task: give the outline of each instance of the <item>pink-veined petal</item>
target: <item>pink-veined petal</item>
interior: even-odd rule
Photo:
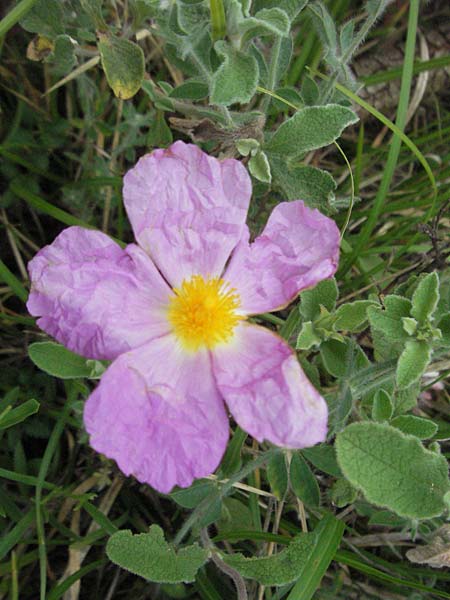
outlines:
[[[274,209],[262,234],[252,244],[248,243],[248,234],[244,234],[240,243],[234,251],[223,278],[239,291],[241,302],[240,310],[245,314],[255,314],[273,311],[289,304],[300,291],[313,286],[334,274],[338,265],[340,236],[338,228],[333,220],[323,215],[316,209],[310,209],[301,201],[279,203]]]
[[[153,341],[140,348],[124,354],[117,358],[104,374],[99,385],[86,402],[84,419],[92,448],[116,461],[119,467],[126,475],[130,475],[164,493],[168,493],[174,486],[188,487],[194,479],[211,474],[217,467],[225,450],[228,437],[228,421],[222,399],[217,390],[212,371],[210,356],[206,350],[191,355],[182,350],[172,334]]]
[[[283,447],[292,448],[301,448],[311,446],[326,439],[328,410],[326,403],[304,374],[293,351],[282,338],[264,328],[246,323],[243,323],[236,328],[234,337],[231,343],[216,347],[213,352],[213,369],[218,387],[229,409],[239,426],[250,434],[260,442],[266,440]]]
[[[138,243],[147,251],[171,285],[179,286],[183,280],[193,275],[214,276],[220,275],[231,252],[241,238],[251,195],[251,182],[246,170],[239,161],[232,159],[221,161],[203,152],[194,145],[178,141],[166,150],[160,149],[141,158],[135,166],[125,175],[123,192],[126,209]]]
[[[89,358],[102,359],[112,359],[120,354],[168,332],[170,328],[166,318],[167,303],[171,291],[150,259],[140,247],[130,244],[125,250],[103,233],[78,227],[71,227],[62,231],[52,244],[42,248],[29,264],[31,287],[27,308],[32,315],[39,317],[37,325],[71,350]]]

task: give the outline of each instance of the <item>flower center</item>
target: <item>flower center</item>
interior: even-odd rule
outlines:
[[[196,275],[188,280],[184,280],[179,288],[175,288],[169,304],[168,317],[175,333],[182,343],[184,347],[190,350],[196,350],[204,346],[211,348],[220,343],[228,341],[233,335],[235,327],[243,317],[235,313],[240,303],[238,294],[223,279],[217,278],[204,279],[202,275]]]

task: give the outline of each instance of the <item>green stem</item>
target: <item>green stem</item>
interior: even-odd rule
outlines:
[[[4,281],[11,289],[16,296],[20,298],[24,302],[26,302],[28,298],[28,292],[19,280],[8,268],[0,259],[0,280]]]
[[[33,6],[37,0],[21,0],[0,22],[0,38],[2,38],[19,20],[23,18],[26,14]]]

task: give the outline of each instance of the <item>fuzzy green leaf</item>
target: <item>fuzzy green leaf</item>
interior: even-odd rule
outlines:
[[[194,581],[197,571],[207,560],[207,552],[196,544],[183,548],[177,552],[174,548],[165,541],[163,531],[158,525],[151,525],[149,533],[133,535],[129,530],[118,531],[109,538],[106,548],[106,552],[110,560],[121,567],[150,581],[161,583],[171,583],[190,582]]]
[[[320,504],[320,490],[316,479],[310,468],[300,453],[296,452],[292,455],[290,467],[290,483],[292,490],[299,499],[308,507],[318,507]]]
[[[303,319],[306,321],[314,321],[321,315],[321,305],[329,311],[333,311],[338,295],[338,287],[334,278],[330,278],[322,281],[313,288],[305,291],[300,294],[300,298],[301,300],[299,309]]]
[[[330,205],[334,199],[334,194],[336,187],[336,183],[331,175],[325,171],[311,166],[303,165],[290,165],[285,158],[272,154],[268,153],[269,162],[270,162],[275,185],[280,188],[283,193],[289,200],[304,199],[308,206],[326,211],[329,210]]]
[[[215,494],[217,491],[217,485],[212,481],[205,479],[197,479],[189,488],[181,488],[171,492],[170,497],[182,507],[190,509],[196,508],[200,502],[208,496]]]
[[[309,0],[257,0],[253,2],[254,9],[263,8],[268,8],[277,7],[281,9],[286,12],[292,21],[304,8],[307,4]]]
[[[433,437],[436,433],[438,429],[438,425],[429,419],[419,417],[412,415],[402,415],[396,417],[391,421],[391,425],[397,428],[406,434],[412,435],[420,439],[427,439]]]
[[[333,483],[330,493],[330,498],[332,503],[339,508],[342,508],[354,502],[357,496],[357,491],[346,479],[340,478]]]
[[[367,300],[363,300],[341,305],[337,310],[335,314],[336,318],[333,329],[341,331],[358,332],[364,329],[368,319],[367,314],[367,309],[371,306],[376,305],[375,301]]]
[[[302,455],[319,470],[329,475],[336,477],[341,477],[342,473],[337,462],[335,447],[324,443],[310,448],[306,448],[301,451]]]
[[[411,314],[419,323],[423,323],[431,317],[439,301],[439,278],[436,272],[433,272],[426,275],[419,283],[412,297],[412,305]]]
[[[388,421],[391,419],[393,412],[393,404],[390,396],[385,390],[381,389],[376,392],[372,408],[372,416],[373,420],[382,422],[383,421]]]
[[[215,48],[218,53],[224,57],[224,61],[217,70],[214,75],[212,81],[210,99],[212,104],[227,106],[236,103],[246,103],[250,101],[255,93],[258,80],[258,65],[256,59],[247,53],[242,52],[235,49],[223,41],[220,41],[215,44]]]
[[[48,341],[49,342],[39,342],[31,344],[28,348],[28,353],[30,358],[36,366],[50,375],[63,379],[68,379],[92,377],[95,369],[95,363],[81,356],[74,353],[57,343]]]
[[[312,533],[304,533],[296,536],[291,542],[287,548],[272,556],[248,558],[241,554],[222,555],[222,559],[227,564],[238,571],[243,577],[257,580],[260,583],[267,586],[280,586],[291,582],[297,579],[301,570],[314,548],[316,543],[316,536]]]
[[[417,438],[405,435],[395,428],[385,424],[369,423],[353,423],[336,436],[336,445],[338,461],[345,476],[353,486],[362,491],[369,502],[386,507],[404,517],[419,519],[431,518],[440,515],[445,507],[443,498],[449,487],[446,458],[425,449]]]
[[[124,99],[128,99],[134,96],[140,89],[144,76],[145,61],[143,51],[137,44],[125,39],[118,38],[112,35],[101,34],[98,44],[101,57],[101,61],[107,80],[115,95],[119,98]]]
[[[270,183],[272,178],[271,174],[270,165],[268,161],[267,157],[265,153],[259,150],[255,155],[251,157],[248,163],[248,168],[251,174],[258,180],[264,183]]]
[[[396,372],[396,378],[397,386],[401,389],[407,388],[420,379],[430,361],[431,355],[431,350],[430,346],[427,342],[411,339],[406,342],[405,347],[399,359]]]
[[[450,347],[450,314],[443,316],[439,322],[438,327],[441,332],[442,337],[440,343],[446,347]]]
[[[149,129],[147,136],[147,146],[160,148],[169,146],[173,140],[172,132],[165,119],[163,111],[157,110],[153,119],[151,119]]]
[[[338,138],[346,127],[357,122],[358,118],[351,109],[338,105],[330,104],[326,106],[307,107],[300,109],[280,126],[266,145],[264,149],[271,153],[294,159],[298,159],[307,152],[330,144]]]
[[[251,39],[252,37],[268,35],[274,35],[282,37],[288,36],[290,31],[290,21],[287,13],[279,8],[261,9],[252,17],[243,20],[239,25],[240,32],[245,34],[245,39]]]
[[[394,391],[394,395],[393,399],[394,403],[394,413],[397,415],[407,412],[416,406],[420,391],[420,385],[416,383],[404,389],[400,389],[396,388]]]
[[[283,498],[286,493],[288,485],[288,475],[286,463],[286,458],[283,452],[279,452],[270,459],[267,465],[267,477],[273,494],[280,500]]]
[[[170,92],[169,96],[172,98],[186,100],[200,100],[206,98],[208,95],[208,86],[204,83],[197,80],[192,79],[185,82],[174,89]]]
[[[322,339],[317,333],[314,328],[314,324],[310,321],[306,321],[308,322],[304,322],[297,338],[296,345],[296,349],[307,350],[311,348],[316,346],[320,346]]]
[[[57,36],[64,33],[64,12],[60,2],[57,0],[38,0],[34,5],[20,21],[20,24],[26,31],[40,34],[49,38],[53,39]]]
[[[394,295],[389,295],[384,299],[385,307],[384,311],[380,306],[368,307],[367,312],[371,327],[382,332],[384,336],[390,340],[403,342],[409,337],[403,326],[402,318],[410,316],[411,303],[408,299]]]

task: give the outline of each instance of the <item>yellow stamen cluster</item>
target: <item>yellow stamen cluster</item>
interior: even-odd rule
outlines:
[[[236,311],[240,304],[239,295],[220,278],[205,279],[200,275],[196,275],[188,280],[184,280],[179,288],[175,288],[169,304],[168,317],[175,333],[185,348],[194,351],[202,347],[212,348],[216,345],[227,341],[233,336],[234,328],[242,318]]]

